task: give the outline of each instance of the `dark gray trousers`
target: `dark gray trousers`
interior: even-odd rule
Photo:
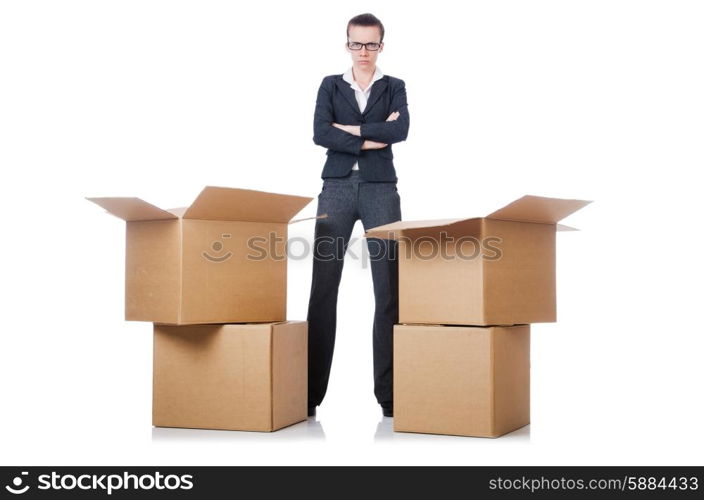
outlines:
[[[312,280],[307,318],[309,331],[308,342],[308,397],[309,407],[317,406],[322,402],[327,389],[333,354],[336,330],[338,290],[342,273],[344,258],[355,222],[360,219],[365,230],[401,219],[400,199],[395,182],[365,182],[355,169],[348,176],[341,178],[325,178],[322,190],[318,197],[317,215],[327,213],[329,217],[316,220]],[[397,242],[370,237],[366,242],[369,253],[375,299],[375,309],[372,333],[373,339],[374,391],[377,401],[383,406],[391,406],[393,402],[393,325],[398,322],[398,271]]]

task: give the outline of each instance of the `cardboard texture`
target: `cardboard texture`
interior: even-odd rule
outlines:
[[[471,325],[507,325],[556,321],[555,232],[574,229],[556,223],[584,206],[590,201],[550,198],[527,195],[484,217],[396,222],[369,229],[365,237],[398,239],[399,277],[399,323]]]
[[[286,250],[289,224],[293,216],[309,203],[313,198],[242,189],[207,186],[189,207],[164,210],[137,198],[87,198],[126,222],[125,319],[179,325],[210,323],[270,322],[286,320],[287,261]]]
[[[179,326],[154,324],[153,419],[153,426],[250,431],[273,431],[307,419],[307,321],[287,321],[279,323],[255,324],[197,325]]]
[[[430,325],[394,325],[394,431],[482,437],[497,437],[530,424],[530,325],[498,326],[483,327]]]

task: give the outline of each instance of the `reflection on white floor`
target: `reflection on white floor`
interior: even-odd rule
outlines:
[[[434,434],[428,434],[404,432],[393,432],[393,419],[384,417],[378,422],[374,438],[375,442],[394,441],[402,441],[406,442],[413,441],[426,441],[431,440],[435,441],[444,440],[450,441],[457,440],[493,439],[495,438],[483,438],[460,436],[454,436]],[[529,425],[494,439],[498,439],[502,441],[508,440],[513,442],[526,441],[530,441],[530,425]]]
[[[173,442],[180,441],[224,441],[228,440],[243,441],[260,441],[265,440],[286,441],[325,440],[325,434],[321,422],[309,417],[307,420],[273,432],[213,430],[152,427],[152,442],[165,441]]]
[[[223,441],[229,440],[240,441],[259,441],[263,440],[284,441],[324,441],[326,437],[322,421],[312,417],[304,421],[274,432],[235,431],[152,427],[152,442]],[[479,438],[403,432],[393,432],[393,418],[382,417],[377,424],[373,442],[401,441],[406,442],[419,441],[449,441],[479,439],[483,440],[493,438]],[[503,441],[520,442],[530,442],[530,425],[529,425],[495,439]]]

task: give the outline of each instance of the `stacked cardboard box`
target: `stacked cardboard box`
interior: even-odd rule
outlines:
[[[394,431],[497,437],[530,423],[530,323],[556,321],[555,237],[557,230],[574,230],[557,222],[586,205],[588,201],[550,198],[527,195],[485,217],[397,222],[370,229],[364,236],[398,240],[399,277],[399,324],[394,326]]]
[[[154,347],[153,388],[153,426],[271,431],[307,419],[307,322],[286,320],[287,259],[286,250],[288,225],[294,215],[310,202],[312,198],[241,189],[207,186],[188,208],[162,209],[138,198],[87,198],[126,222],[125,320],[153,322]]]

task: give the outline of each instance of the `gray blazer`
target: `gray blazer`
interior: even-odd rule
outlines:
[[[348,174],[357,160],[359,164],[360,176],[366,181],[397,181],[393,160],[392,144],[406,140],[410,121],[404,80],[387,75],[374,82],[364,112],[360,112],[355,96],[355,92],[341,75],[328,75],[323,79],[318,92],[314,116],[314,143],[327,148],[327,158],[320,178],[342,177]],[[333,122],[348,125],[361,125],[361,138],[332,126]],[[387,147],[380,149],[361,150],[361,147],[365,139],[386,143]],[[395,121],[385,121],[394,110],[401,114]]]

